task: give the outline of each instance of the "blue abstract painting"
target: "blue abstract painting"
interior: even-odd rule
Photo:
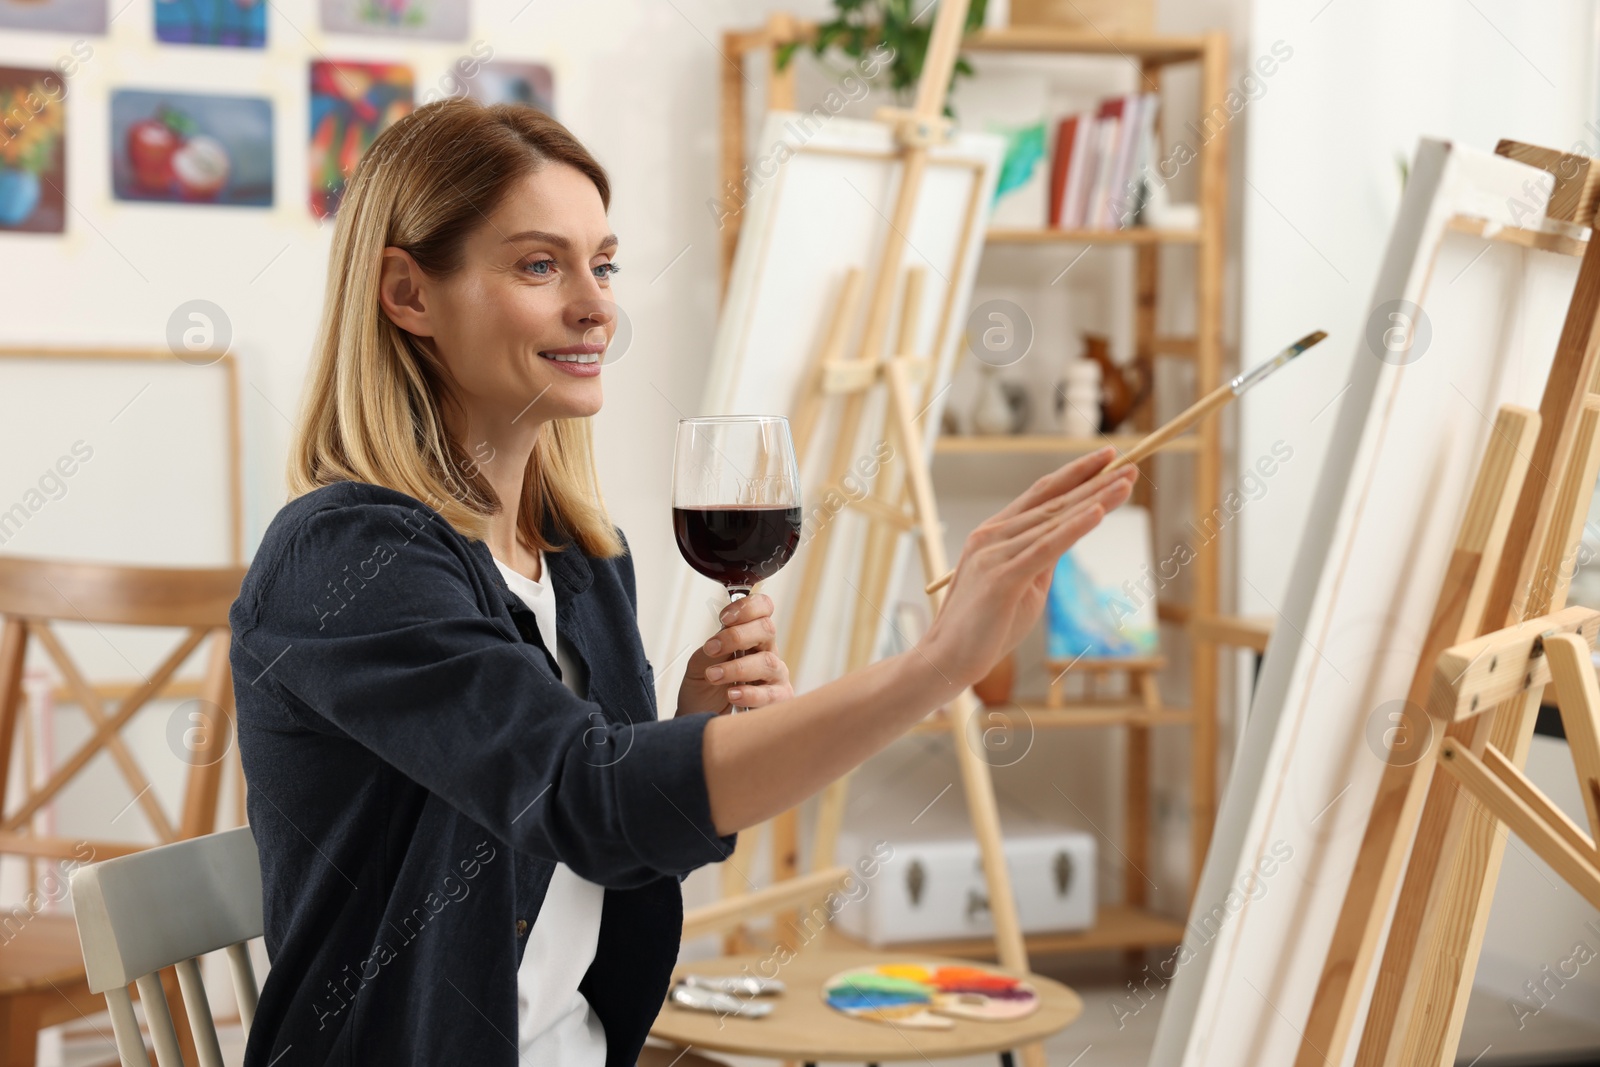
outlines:
[[[1071,661],[1083,656],[1093,658],[1142,657],[1154,654],[1159,647],[1156,596],[1161,583],[1151,564],[1150,516],[1146,510],[1128,504],[1108,514],[1100,525],[1059,559],[1054,570],[1047,603],[1046,656],[1053,661]]]
[[[267,0],[157,0],[154,6],[156,38],[161,42],[256,48],[265,48]]]

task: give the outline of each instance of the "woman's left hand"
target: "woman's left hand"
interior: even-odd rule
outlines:
[[[776,633],[771,598],[757,593],[734,602],[723,609],[719,619],[723,627],[690,656],[680,690],[678,714],[708,711],[723,713],[733,706],[745,708],[763,707],[793,697],[788,668],[774,650]]]

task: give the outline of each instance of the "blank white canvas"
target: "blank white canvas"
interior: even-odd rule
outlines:
[[[873,122],[772,112],[768,117],[750,169],[759,176],[747,207],[713,350],[706,391],[696,414],[793,414],[806,371],[823,341],[849,267],[862,269],[865,289],[844,355],[853,358],[870,296],[871,280],[894,207],[901,173],[889,127]],[[924,289],[914,335],[917,352],[934,358],[932,401],[922,416],[924,454],[930,456],[962,335],[1003,145],[995,135],[963,133],[952,144],[932,151],[906,241],[901,271],[924,267]],[[806,664],[797,678],[797,689],[818,685],[842,670],[843,645],[852,611],[869,610],[853,592],[863,523],[848,508],[830,520],[836,526]],[[662,639],[652,654],[662,706],[670,709],[689,653],[717,629],[716,612],[727,603],[727,592],[678,560]],[[809,454],[799,457],[803,502],[808,513],[821,501],[826,467],[837,431],[832,417],[820,421]],[[785,606],[792,603],[807,549],[803,544],[793,561],[762,588],[779,604],[781,636]],[[868,409],[852,456],[870,461],[883,425],[881,391]],[[886,345],[892,346],[899,335],[899,289]]]
[[[1485,152],[1439,141],[1421,141],[1370,306],[1375,314],[1392,299],[1420,305],[1432,335],[1425,352],[1408,364],[1380,360],[1367,345],[1367,322],[1336,324],[1358,348],[1291,579],[1262,668],[1240,752],[1224,794],[1181,953],[1162,959],[1162,1014],[1151,1067],[1293,1063],[1383,766],[1384,705],[1405,699],[1473,480],[1498,407],[1509,402],[1537,410],[1576,276],[1577,260],[1448,230],[1453,215],[1537,226],[1544,202],[1531,203],[1530,191],[1545,188],[1539,171]]]
[[[198,366],[176,360],[0,358],[0,452],[22,479],[0,487],[0,512],[8,511],[28,496],[49,470],[77,469],[58,481],[45,479],[42,504],[20,525],[6,526],[0,554],[100,560],[117,563],[178,566],[211,566],[232,563],[227,373],[222,365]],[[78,442],[88,461],[54,467]]]

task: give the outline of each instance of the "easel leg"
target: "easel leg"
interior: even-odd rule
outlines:
[[[857,595],[847,661],[847,670],[855,671],[871,662],[876,637],[886,609],[885,602],[893,577],[891,573],[902,530],[876,520],[867,524],[865,546],[856,584]],[[825,788],[819,809],[818,827],[814,839],[813,869],[820,870],[832,864],[848,796],[851,774],[847,774]],[[908,269],[901,304],[898,350],[908,356],[913,353],[926,271],[922,268]],[[879,469],[873,483],[873,497],[885,510],[902,511],[905,484],[904,469],[915,457],[900,457],[900,462],[888,461]]]
[[[825,366],[842,355],[849,330],[858,309],[863,286],[863,272],[853,267],[844,277],[832,320],[808,370],[792,423],[796,453],[802,461],[806,457],[826,400],[823,384]],[[807,556],[803,565],[808,580],[802,581],[792,612],[786,622],[783,656],[797,673],[804,658],[815,603],[816,573],[826,559],[821,549]],[[790,810],[773,819],[773,883],[793,877],[798,873],[799,845],[798,810]],[[788,948],[796,948],[792,921],[798,913],[777,916],[780,941]],[[813,870],[830,864],[833,847],[830,839],[825,860],[814,857]]]
[[[1588,820],[1591,835],[1600,842],[1600,688],[1586,642],[1579,641],[1583,648],[1575,648],[1569,639],[1551,639],[1546,645],[1565,734],[1575,766]]]
[[[1008,968],[1027,973],[1029,966],[1004,851],[991,768],[972,747],[974,719],[980,709],[976,697],[969,688],[952,700],[947,710],[958,764],[987,885],[999,963]],[[929,583],[949,571],[931,480],[923,455],[905,365],[899,360],[890,360],[885,370],[890,406],[900,445],[907,458],[908,482],[921,534],[919,541],[925,578]],[[1047,1067],[1042,1045],[1035,1044],[1021,1050],[1026,1067]],[[932,608],[936,614],[944,598],[944,590],[932,594]]]
[[[824,389],[825,366],[841,356],[862,295],[863,277],[859,269],[851,269],[843,281],[838,303],[824,341],[807,373],[807,380],[793,417],[794,444],[798,461],[805,464],[827,398]],[[795,671],[802,664],[808,647],[817,593],[827,560],[827,549],[831,539],[831,521],[823,519],[828,525],[810,530],[810,538],[802,543],[797,562],[803,572],[792,608],[785,621],[783,656]],[[836,443],[825,485],[831,487],[842,475],[839,456],[840,448]]]
[[[759,847],[763,827],[759,825],[749,828],[738,835],[734,852],[720,866],[720,893],[724,900],[751,892],[749,873]],[[740,953],[746,941],[743,926],[732,929],[724,935],[723,952],[730,955]]]
[[[1484,606],[1498,564],[1505,534],[1527,473],[1527,458],[1541,422],[1536,413],[1507,405],[1499,411],[1480,466],[1408,694],[1407,714],[1412,720],[1401,724],[1411,745],[1396,745],[1389,754],[1303,1034],[1295,1067],[1316,1067],[1326,1061],[1340,1062],[1352,1029],[1406,853],[1414,836],[1435,767],[1434,751],[1416,752],[1432,729],[1426,708],[1438,656],[1444,649],[1481,633]]]
[[[1446,776],[1434,777],[1382,968],[1395,977],[1376,989],[1357,1061],[1363,1067],[1448,1067],[1456,1049],[1505,845],[1498,821]],[[1585,394],[1570,427],[1568,450],[1536,450],[1532,469],[1555,472],[1555,491],[1530,479],[1523,492],[1544,490],[1549,499],[1527,543],[1534,568],[1508,556],[1503,562],[1496,588],[1510,565],[1524,575],[1516,586],[1530,590],[1518,618],[1541,615],[1564,604],[1572,551],[1578,540],[1600,460],[1600,399]],[[1491,744],[1519,769],[1526,761],[1539,701],[1537,692],[1516,697],[1489,713],[1452,726],[1446,736],[1476,756]],[[1579,284],[1592,275],[1589,256],[1598,251],[1592,244]],[[1541,446],[1552,429],[1548,417],[1541,431]],[[1546,393],[1559,386],[1554,368]],[[1583,380],[1592,386],[1593,369]],[[1411,924],[1402,929],[1400,914]]]
[[[1126,868],[1124,878],[1124,900],[1130,907],[1142,909],[1149,905],[1147,875],[1150,852],[1151,800],[1150,791],[1151,731],[1147,726],[1131,725],[1126,729],[1125,808],[1124,848],[1126,852]],[[1137,686],[1140,701],[1146,713],[1153,715],[1160,711],[1161,700],[1156,672],[1141,669],[1128,678],[1129,686]],[[1125,953],[1125,961],[1130,969],[1136,970],[1143,965],[1145,953],[1143,948],[1132,948]]]

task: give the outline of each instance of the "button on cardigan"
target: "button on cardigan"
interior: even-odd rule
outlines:
[[[261,855],[268,971],[244,1064],[433,1064],[516,1065],[516,971],[556,862],[606,888],[597,954],[580,987],[606,1029],[609,1067],[632,1065],[665,994],[682,929],[681,877],[731,854],[735,837],[716,835],[700,756],[706,713],[657,721],[652,676],[638,633],[632,560],[587,558],[574,543],[545,556],[560,592],[558,629],[589,668],[587,700],[569,691],[527,608],[506,585],[485,543],[459,535],[434,509],[406,494],[362,482],[339,482],[300,496],[281,509],[267,531],[230,612],[231,655],[250,822]]]

